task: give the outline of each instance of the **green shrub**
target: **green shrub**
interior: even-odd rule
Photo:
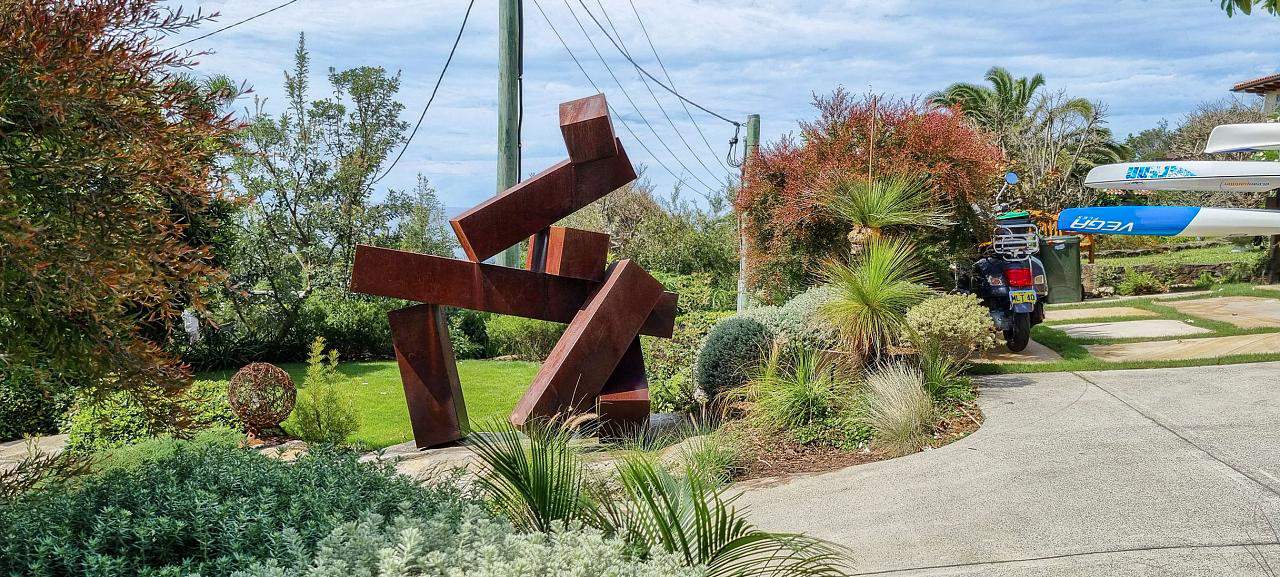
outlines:
[[[992,320],[988,309],[972,294],[950,294],[926,299],[908,310],[906,317],[907,332],[906,337],[920,350],[930,343],[941,348],[941,352],[958,359],[967,359],[975,354],[994,347],[998,344],[997,335],[998,331]]]
[[[653,276],[662,283],[665,289],[679,295],[678,306],[680,314],[703,311],[725,311],[734,310],[736,303],[736,291],[715,286],[713,277],[708,273],[674,274],[652,271]]]
[[[337,371],[338,355],[336,350],[325,351],[325,341],[318,337],[313,343],[308,360],[307,372],[303,385],[303,393],[299,395],[292,417],[287,424],[289,431],[297,437],[310,443],[336,445],[344,443],[359,428],[359,416],[353,404],[340,387],[347,379]]]
[[[645,354],[646,372],[650,387],[651,400],[654,412],[691,411],[697,408],[695,397],[696,383],[694,374],[697,355],[704,339],[715,323],[733,314],[727,311],[712,312],[698,311],[677,316],[672,338],[668,339],[646,336],[641,339]]]
[[[304,343],[310,343],[317,337],[321,337],[346,360],[358,360],[391,358],[394,353],[387,313],[392,310],[405,306],[404,302],[392,299],[324,294],[309,298],[307,302],[308,314],[319,321],[313,333],[300,335]]]
[[[135,396],[127,392],[116,392],[101,396],[82,395],[74,403],[65,429],[68,434],[68,449],[76,451],[97,450],[120,447],[154,437],[169,436],[186,436],[196,431],[211,428],[243,430],[244,426],[232,410],[227,399],[226,381],[196,381],[185,391],[173,396],[158,396],[147,406]]]
[[[963,374],[966,365],[964,361],[949,354],[936,339],[919,344],[918,360],[925,388],[936,404],[944,405],[968,401],[974,398],[973,382]]]
[[[876,445],[893,457],[917,452],[928,444],[937,416],[932,398],[925,389],[923,376],[918,368],[899,363],[893,363],[879,368],[868,375],[866,383],[867,390],[864,417],[866,424],[872,429]]]
[[[491,356],[513,355],[524,360],[543,361],[557,343],[565,328],[562,324],[513,316],[493,315],[485,322],[485,330],[488,337]]]
[[[823,444],[850,448],[866,440],[865,430],[857,425],[852,416],[853,386],[844,376],[832,354],[795,345],[773,347],[765,360],[754,374],[748,396],[754,401],[753,417],[770,432],[785,435],[802,444]]]
[[[448,312],[450,338],[455,357],[460,360],[483,358],[488,354],[489,341],[486,330],[486,319],[493,315],[483,312],[451,308]]]
[[[1123,279],[1116,286],[1116,292],[1121,295],[1131,296],[1136,295],[1155,294],[1167,292],[1168,288],[1154,273],[1145,271],[1141,272],[1126,268]]]
[[[43,435],[56,433],[60,422],[70,406],[72,396],[65,387],[59,385],[46,378],[41,378],[41,373],[33,369],[11,365],[0,370],[0,442],[18,439],[26,435]]]
[[[450,485],[424,487],[384,466],[360,463],[356,454],[317,450],[289,464],[223,443],[179,442],[173,451],[151,457],[134,466],[119,466],[64,488],[32,492],[0,506],[0,574],[36,577],[60,575],[93,575],[101,577],[201,575],[205,577],[224,577],[294,548],[309,551],[339,525],[374,513],[387,518],[400,514],[457,521],[473,506]]]
[[[605,577],[691,577],[704,575],[702,570],[683,566],[678,556],[662,553],[644,559],[630,553],[626,543],[593,530],[571,530],[545,534],[516,534],[508,524],[491,518],[477,507],[465,510],[460,521],[447,514],[426,518],[398,517],[388,524],[379,515],[367,515],[363,519],[342,524],[320,541],[313,555],[304,547],[288,547],[282,556],[257,564],[237,577],[332,577],[338,570],[344,575],[362,575],[372,577],[410,577],[422,575],[469,575],[479,577],[511,577],[519,575],[558,577],[600,576]]]
[[[713,397],[723,391],[739,386],[747,381],[751,372],[764,356],[773,337],[769,330],[759,321],[743,316],[733,316],[717,322],[707,335],[697,357],[695,374],[696,384],[709,396]]]
[[[776,313],[765,317],[762,321],[779,339],[804,347],[822,350],[835,350],[840,348],[839,334],[835,327],[823,316],[819,313],[819,309],[838,298],[837,292],[829,286],[817,286],[804,291],[777,309]]]

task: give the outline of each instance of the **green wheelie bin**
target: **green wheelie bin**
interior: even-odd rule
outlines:
[[[1083,291],[1080,240],[1080,236],[1064,235],[1064,236],[1041,237],[1039,256],[1044,266],[1049,288],[1048,303],[1054,304],[1079,302],[1083,301]]]

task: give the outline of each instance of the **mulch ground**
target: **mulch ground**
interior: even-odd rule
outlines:
[[[893,457],[888,454],[870,447],[857,450],[849,450],[823,445],[804,445],[791,440],[784,435],[775,434],[751,426],[745,420],[730,424],[738,435],[742,459],[734,475],[735,481],[818,473],[842,469],[847,467],[885,460]],[[983,417],[975,403],[967,403],[958,407],[935,427],[935,433],[929,447],[937,448],[965,437],[978,429]]]

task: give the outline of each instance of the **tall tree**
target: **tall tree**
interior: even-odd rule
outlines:
[[[156,47],[167,34],[201,23],[201,18],[184,17],[149,0],[70,2],[50,0],[0,0],[0,149],[0,380],[8,367],[38,367],[48,379],[72,381],[102,390],[125,389],[138,394],[161,392],[189,381],[190,372],[163,348],[167,328],[177,324],[184,307],[200,305],[199,292],[217,276],[208,244],[223,208],[217,159],[235,122],[220,110],[236,95],[229,85],[196,83],[181,74],[196,63],[188,57]]]
[[[394,99],[401,80],[379,67],[359,67],[344,71],[328,70],[332,97],[309,101],[310,62],[304,37],[300,34],[293,71],[284,73],[288,109],[276,118],[264,112],[260,101],[252,121],[242,136],[242,150],[230,168],[249,203],[239,222],[241,229],[231,281],[236,312],[248,327],[269,327],[268,334],[258,335],[270,345],[280,345],[291,333],[309,296],[345,286],[349,278],[356,243],[376,243],[396,216],[397,203],[372,201],[376,181],[387,158],[403,141],[406,124],[398,118],[403,106]]]
[[[1260,8],[1274,15],[1280,14],[1280,0],[1263,0],[1256,2],[1253,0],[1220,0],[1220,6],[1226,12],[1229,17],[1234,16],[1237,11],[1245,15],[1250,15],[1255,6]]]
[[[994,134],[1022,180],[1014,192],[1027,207],[1055,212],[1065,207],[1092,202],[1096,192],[1082,186],[1084,175],[1096,165],[1119,161],[1130,156],[1124,145],[1115,141],[1109,129],[1105,128],[1105,108],[1088,100],[1044,91],[1045,79],[1038,74],[1030,78],[1014,78],[1005,68],[993,67],[985,76],[991,87],[957,82],[929,99],[934,105],[958,108],[970,121]]]

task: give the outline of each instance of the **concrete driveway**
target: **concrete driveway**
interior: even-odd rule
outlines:
[[[738,503],[750,506],[754,520],[770,529],[803,532],[847,545],[854,551],[859,574],[918,575],[1102,575],[1149,576],[1190,575],[1275,575],[1280,563],[1280,362],[1212,367],[1001,376],[984,378],[981,404],[987,418],[979,432],[946,447],[902,458],[746,490]]]

